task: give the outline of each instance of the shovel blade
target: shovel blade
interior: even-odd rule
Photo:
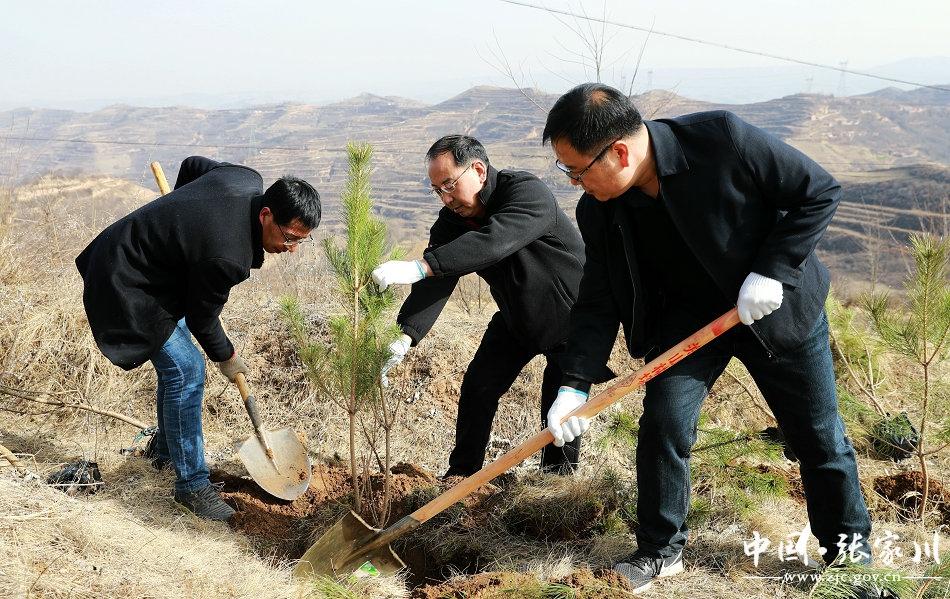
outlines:
[[[280,499],[293,500],[303,494],[309,487],[311,476],[311,464],[306,448],[294,432],[288,428],[266,433],[268,441],[273,451],[273,461],[268,456],[264,447],[254,435],[235,444],[235,451],[253,480],[268,493]]]
[[[323,576],[329,577],[346,576],[362,569],[364,571],[374,569],[383,575],[391,575],[406,567],[404,563],[388,545],[368,551],[359,550],[381,532],[370,526],[352,510],[321,536],[306,552],[293,571],[294,576],[300,578]],[[362,567],[368,562],[373,568]]]

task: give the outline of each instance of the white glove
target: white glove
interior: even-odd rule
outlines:
[[[381,380],[383,387],[388,387],[389,383],[387,374],[391,369],[400,364],[411,347],[412,339],[408,335],[402,334],[399,338],[390,344],[388,348],[391,356],[382,368],[381,375]]]
[[[394,261],[386,262],[374,269],[371,275],[381,291],[386,289],[389,285],[396,284],[412,284],[426,278],[426,273],[420,261]]]
[[[570,442],[588,430],[590,424],[588,418],[574,416],[561,423],[564,417],[585,403],[588,397],[587,393],[563,385],[559,390],[557,397],[549,410],[547,415],[548,429],[554,437],[554,445],[561,448],[566,442]]]
[[[745,325],[749,325],[779,308],[783,299],[783,290],[781,282],[752,272],[746,278],[740,289],[737,304],[740,321]]]

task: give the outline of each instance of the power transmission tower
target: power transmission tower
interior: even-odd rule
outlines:
[[[840,75],[837,93],[836,95],[839,97],[845,96],[845,91],[846,73],[848,62],[849,61],[845,60],[838,63],[841,70]]]

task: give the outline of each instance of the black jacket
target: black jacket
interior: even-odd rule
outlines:
[[[475,271],[485,280],[509,330],[529,347],[545,351],[566,341],[570,309],[577,296],[577,289],[583,270],[583,246],[580,236],[545,184],[528,172],[497,170],[489,166],[487,178],[480,195],[487,211],[478,222],[462,218],[447,208],[443,208],[430,231],[429,245],[423,256],[435,275],[415,284],[401,308],[397,321],[415,345],[432,327],[461,276]]]
[[[143,364],[162,346],[182,317],[211,361],[227,360],[235,350],[220,324],[219,315],[232,287],[249,277],[251,268],[259,268],[263,262],[262,231],[258,215],[263,201],[262,177],[252,169],[194,156],[183,161],[174,190],[130,213],[101,232],[75,260],[84,281],[83,301],[96,344],[110,361],[127,370]]]
[[[654,152],[661,191],[671,218],[687,245],[727,298],[734,302],[745,278],[751,271],[783,282],[784,298],[780,308],[751,326],[768,354],[780,354],[796,348],[813,329],[821,314],[829,287],[829,273],[813,251],[836,210],[841,188],[831,175],[801,152],[728,112],[718,111],[645,122]],[[564,366],[566,377],[599,383],[613,376],[605,366],[616,336],[618,324],[622,324],[630,355],[642,358],[651,347],[660,306],[653,290],[642,288],[631,234],[630,214],[619,198],[602,203],[585,194],[577,204],[577,222],[586,245],[585,270],[571,318],[570,335]]]

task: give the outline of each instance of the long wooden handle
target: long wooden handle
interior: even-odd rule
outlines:
[[[157,161],[153,161],[150,165],[154,177],[159,188],[161,194],[164,195],[168,194],[171,190],[169,186],[160,163]]]
[[[735,326],[739,321],[737,309],[733,308],[683,341],[668,350],[638,370],[621,378],[600,393],[566,416],[564,420],[574,416],[592,417],[630,392],[663,372]],[[425,522],[468,495],[480,486],[492,480],[514,466],[522,462],[552,441],[553,437],[549,430],[545,429],[462,481],[408,516],[420,524]]]
[[[266,455],[279,472],[274,453],[266,437],[259,414],[256,403],[256,398],[251,394],[244,374],[240,372],[235,375],[235,382],[243,399],[245,408],[250,418],[257,438],[263,447]]]
[[[235,383],[241,395],[242,399],[246,401],[247,397],[251,395],[250,390],[247,384],[246,378],[243,372],[238,372],[235,376]]]

